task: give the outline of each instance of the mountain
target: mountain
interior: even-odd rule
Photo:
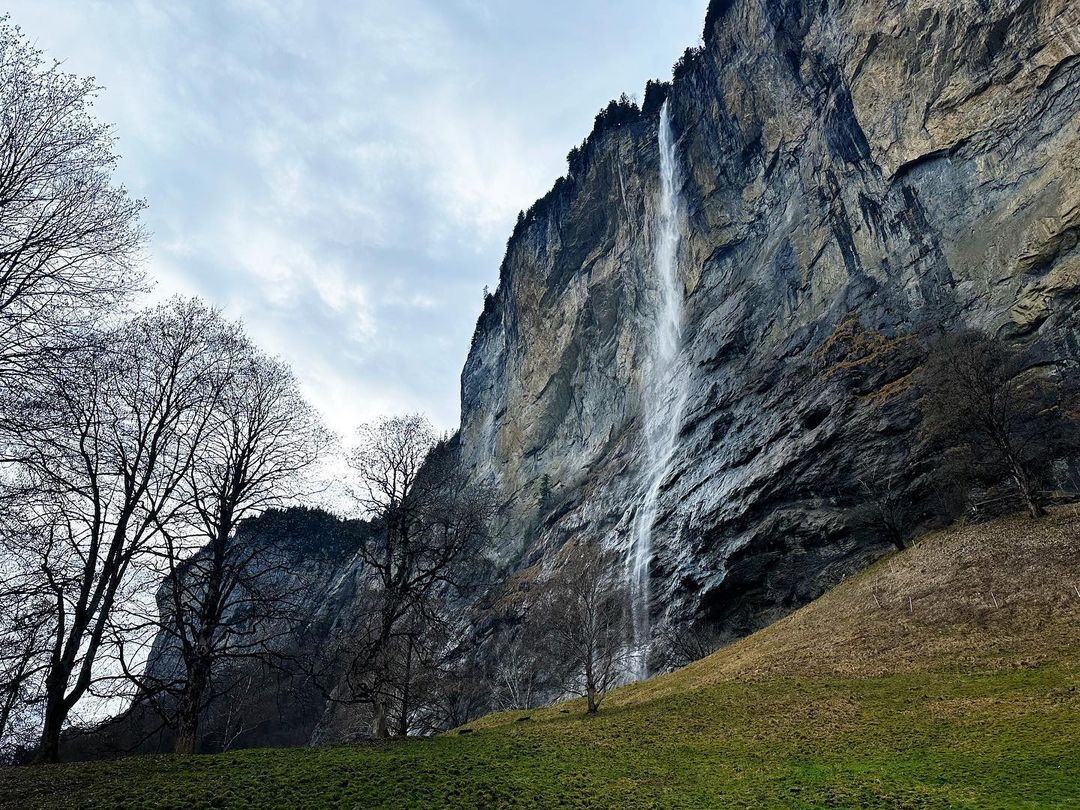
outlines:
[[[492,715],[442,737],[346,747],[254,750],[198,757],[159,756],[42,768],[11,768],[0,771],[0,793],[11,806],[41,808],[82,806],[225,807],[428,806],[451,807],[1071,807],[1080,802],[1080,775],[1074,749],[1080,733],[1080,599],[1073,589],[1080,555],[1078,510],[1069,506],[1038,522],[1014,518],[931,533],[912,548],[881,561],[790,616],[684,669],[612,692],[597,716],[585,716],[582,700],[539,710]]]
[[[971,326],[993,332],[1020,347],[1032,368],[1061,368],[1080,360],[1080,10],[1071,0],[869,0],[851,4],[799,0],[712,0],[701,46],[682,55],[671,82],[650,82],[640,105],[625,98],[608,104],[550,192],[522,214],[509,240],[497,291],[486,298],[462,375],[460,433],[447,445],[471,480],[495,491],[502,514],[493,559],[501,585],[460,610],[473,621],[461,644],[483,652],[493,626],[528,609],[523,594],[567,543],[589,541],[617,549],[626,563],[611,575],[630,582],[641,675],[671,668],[665,640],[696,627],[723,641],[739,638],[786,616],[883,556],[892,546],[858,518],[868,488],[887,485],[915,506],[913,530],[931,527],[943,492],[921,448],[915,378],[935,335]],[[244,745],[349,738],[349,719],[308,693],[302,718],[263,699]],[[357,598],[358,561],[346,555],[300,567],[311,574],[308,636],[349,621]],[[1075,460],[1046,458],[1043,486],[1054,490],[1080,478]]]
[[[613,102],[550,193],[521,217],[507,248],[497,292],[486,302],[462,376],[461,455],[475,479],[495,486],[512,521],[501,559],[510,568],[526,569],[572,539],[599,540],[626,551],[639,606],[636,623],[645,643],[668,626],[702,622],[738,637],[791,611],[888,550],[881,539],[859,529],[850,516],[865,483],[894,480],[917,503],[927,505],[934,492],[914,458],[918,443],[913,377],[933,333],[971,326],[995,332],[1025,347],[1035,364],[1077,360],[1080,269],[1080,9],[1065,0],[822,3],[794,0],[713,0],[702,46],[679,60],[672,85],[651,84],[641,108]],[[1058,480],[1076,472],[1061,464],[1051,470]]]

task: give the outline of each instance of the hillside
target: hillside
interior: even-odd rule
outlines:
[[[161,756],[0,772],[0,796],[12,807],[622,806],[873,806],[934,807],[1078,806],[1080,791],[1080,509],[1068,506],[1037,523],[1015,517],[926,535],[915,547],[881,561],[785,619],[677,672],[623,688],[609,696],[598,716],[588,719],[576,701],[541,711],[496,714],[440,738],[355,747],[248,751],[200,757]]]

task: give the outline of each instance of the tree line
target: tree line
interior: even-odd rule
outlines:
[[[175,693],[171,711],[184,749],[191,746],[213,662],[221,658],[222,629],[243,605],[252,610],[266,595],[251,584],[271,562],[233,544],[236,525],[246,516],[295,495],[332,439],[302,395],[291,369],[254,346],[240,327],[198,300],[179,298],[133,313],[126,304],[146,286],[138,261],[146,236],[139,219],[145,205],[112,180],[117,159],[111,130],[94,119],[91,108],[99,88],[47,61],[6,19],[0,26],[0,507],[0,741],[19,739],[37,732],[36,757],[56,761],[63,731],[86,703],[151,688],[140,680],[140,640],[161,631],[177,638],[185,663],[170,683],[153,687]],[[145,593],[168,581],[169,610],[158,612]]]

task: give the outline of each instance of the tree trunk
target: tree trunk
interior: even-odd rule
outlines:
[[[1029,491],[1024,492],[1025,503],[1030,516],[1034,519],[1038,519],[1042,517],[1046,514],[1045,510],[1041,505],[1036,502]]]
[[[59,761],[60,737],[69,708],[65,699],[65,694],[69,673],[66,667],[55,663],[46,684],[46,702],[41,736],[38,750],[34,761],[41,763],[54,763]]]
[[[594,665],[594,645],[591,639],[595,636],[590,635],[590,640],[588,643],[585,659],[584,673],[587,703],[587,714],[594,714],[598,711],[597,686]],[[586,624],[591,626],[595,617],[591,615],[586,617]]]
[[[385,704],[382,697],[375,697],[374,704],[373,731],[373,736],[378,739],[385,739],[389,737]]]
[[[397,732],[399,736],[404,737],[408,735],[409,708],[411,700],[411,689],[412,665],[414,641],[411,635],[408,640],[401,694],[401,705],[398,720],[398,727]]]
[[[1036,500],[1026,472],[1018,462],[1016,462],[1011,453],[1009,459],[1014,481],[1021,496],[1030,515],[1034,519],[1038,519],[1045,515],[1045,510]]]
[[[197,651],[188,660],[188,675],[178,702],[176,717],[176,740],[173,751],[177,754],[188,755],[196,753],[204,694],[209,683],[213,661],[209,652],[210,646],[209,640],[205,635],[197,640]]]
[[[597,691],[591,683],[589,683],[586,690],[587,696],[587,714],[596,714],[598,710]]]
[[[59,751],[60,737],[63,721],[63,717],[56,712],[47,709],[41,739],[35,761],[39,763],[55,763],[59,761]]]
[[[191,683],[181,697],[177,714],[177,734],[174,749],[175,754],[186,755],[194,754],[196,749],[199,721],[199,705],[201,701],[200,695],[192,694]]]
[[[389,648],[394,626],[393,611],[389,604],[384,603],[380,634],[373,672],[374,681],[373,686],[373,736],[378,739],[385,739],[389,737],[389,724],[386,703],[383,691],[389,680]]]
[[[178,723],[177,734],[173,752],[180,755],[189,755],[194,754],[197,734],[197,719],[194,723],[183,719]]]

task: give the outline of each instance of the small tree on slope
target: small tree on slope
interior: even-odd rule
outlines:
[[[610,572],[621,570],[621,560],[593,545],[584,545],[571,550],[560,569],[549,582],[542,599],[541,620],[548,624],[551,649],[554,660],[563,664],[567,691],[585,696],[589,714],[595,714],[607,692],[616,685],[626,670],[630,646],[629,595],[624,585],[610,582]]]

